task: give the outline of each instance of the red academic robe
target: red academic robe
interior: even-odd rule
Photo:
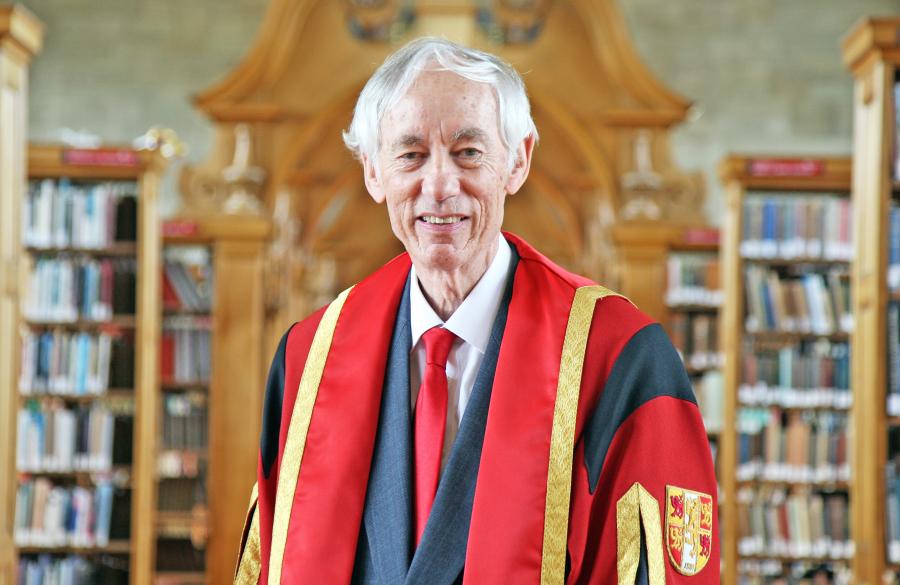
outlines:
[[[560,567],[550,582],[574,584],[719,583],[717,488],[706,433],[687,377],[677,355],[660,328],[622,296],[601,294],[583,321],[587,337],[577,401],[573,404],[574,434],[568,455],[555,458],[571,468],[567,523],[563,514],[565,577]],[[388,349],[399,302],[411,263],[404,253],[355,286],[331,318],[323,308],[291,328],[285,336],[270,375],[258,474],[258,499],[252,503],[236,582],[269,584],[274,542],[282,583],[350,583],[373,451]],[[552,435],[561,369],[572,366],[561,361],[577,290],[593,284],[556,266],[515,235],[504,234],[519,254],[489,407],[466,552],[463,584],[539,583],[548,563],[545,530]],[[324,363],[300,456],[284,453],[306,361]],[[337,318],[326,354],[310,358],[310,349],[324,319]],[[280,480],[295,490],[286,510],[276,510],[280,475],[291,464],[296,482]]]

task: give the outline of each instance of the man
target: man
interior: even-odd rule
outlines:
[[[386,203],[392,229],[408,251],[288,331],[277,350],[268,381],[258,476],[258,500],[254,496],[236,580],[240,583],[369,584],[719,583],[716,485],[705,431],[681,362],[662,330],[624,299],[558,267],[513,234],[501,234],[505,197],[517,192],[527,178],[537,136],[521,77],[496,57],[437,39],[417,39],[387,59],[362,90],[345,141],[362,162],[366,187],[376,203]]]

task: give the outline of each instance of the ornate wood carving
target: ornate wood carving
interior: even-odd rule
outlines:
[[[274,212],[279,196],[291,199],[278,207],[278,215],[289,211],[293,227],[284,227],[297,250],[285,253],[285,235],[278,240],[284,270],[269,272],[290,274],[290,290],[271,305],[272,339],[316,303],[358,280],[401,248],[389,228],[385,210],[371,201],[364,188],[358,164],[342,146],[340,131],[347,127],[358,92],[376,67],[399,43],[422,34],[437,34],[499,54],[524,74],[541,139],[526,187],[507,203],[506,228],[521,234],[561,264],[596,278],[612,278],[615,258],[609,228],[636,189],[622,177],[648,167],[659,179],[649,193],[661,220],[702,223],[703,190],[699,176],[681,172],[671,161],[668,130],[685,118],[690,103],[662,85],[638,58],[614,0],[419,0],[333,1],[319,0],[272,0],[255,44],[243,62],[222,81],[196,96],[196,105],[216,123],[216,140],[210,159],[190,170],[183,184],[188,200],[216,182],[233,158],[235,124],[247,124],[253,135],[252,161],[267,174],[261,197],[266,208]],[[353,22],[377,29],[377,23],[396,22],[398,13],[413,10],[415,19],[398,35],[354,36]],[[493,34],[479,22],[486,10],[507,28],[539,29],[532,39]],[[283,218],[275,218],[276,226],[287,225]]]

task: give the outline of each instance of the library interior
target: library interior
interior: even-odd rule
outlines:
[[[0,0],[0,585],[223,585],[227,583],[383,583],[399,582],[362,574],[354,547],[345,563],[328,555],[331,533],[313,535],[330,571],[304,573],[286,560],[302,517],[290,508],[313,492],[304,486],[303,459],[278,464],[277,492],[254,485],[270,472],[266,458],[302,454],[304,442],[334,478],[347,476],[338,457],[328,470],[326,446],[341,440],[316,425],[319,402],[333,403],[325,360],[335,327],[341,333],[339,295],[405,251],[383,206],[370,198],[368,174],[344,142],[360,92],[386,58],[419,36],[443,38],[499,57],[522,75],[539,137],[521,190],[505,202],[503,226],[562,268],[625,296],[671,339],[703,433],[711,488],[655,477],[662,495],[643,484],[637,495],[596,494],[613,502],[611,516],[596,513],[590,521],[611,523],[595,550],[569,557],[575,545],[584,545],[578,522],[566,520],[583,502],[572,485],[584,479],[583,420],[599,407],[578,399],[579,368],[567,444],[557,444],[557,414],[566,410],[551,396],[552,434],[540,435],[530,457],[543,462],[539,517],[543,519],[533,556],[523,553],[507,582],[619,584],[900,585],[900,0]],[[476,455],[459,566],[445,581],[415,573],[420,555],[411,550],[405,583],[495,583],[467,559],[490,532],[506,539],[504,526],[478,506],[487,491]],[[340,528],[360,549],[376,542],[368,537],[370,499],[337,503],[347,509]],[[560,396],[569,339],[535,335],[530,343],[556,354]],[[329,305],[309,329],[304,349],[284,342],[293,325]],[[624,551],[631,495],[641,561]],[[562,496],[561,542],[551,542],[551,497]],[[364,497],[375,433],[367,444],[352,448],[363,466]],[[712,520],[681,507],[688,500],[712,504]],[[504,394],[488,394],[486,437]],[[396,498],[408,497],[413,480],[397,474]],[[362,355],[379,351],[374,336],[355,340]],[[552,483],[557,460],[564,470],[560,490]],[[298,379],[273,393],[273,378]],[[481,471],[490,464],[488,437],[481,457]],[[275,416],[275,455],[266,441]],[[289,449],[294,432],[303,433],[297,453]],[[519,277],[508,300],[511,323]],[[301,353],[293,372],[285,352]],[[643,465],[677,469],[678,460]]]

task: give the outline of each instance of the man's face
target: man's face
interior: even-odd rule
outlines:
[[[421,74],[401,100],[384,115],[381,125],[381,142],[374,161],[363,156],[366,185],[375,202],[386,201],[392,228],[419,269],[452,271],[484,263],[486,256],[494,250],[503,219],[505,196],[517,191],[527,176],[533,142],[530,138],[517,147],[518,164],[509,169],[508,154],[501,141],[496,99],[489,85],[468,80],[450,72],[429,71]]]

